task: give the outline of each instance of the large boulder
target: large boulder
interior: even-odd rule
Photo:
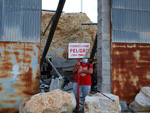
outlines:
[[[115,100],[114,102],[106,97],[99,93],[97,93],[93,95],[86,96],[84,107],[84,112],[87,113],[121,113],[121,108],[119,102],[119,97],[115,95],[106,93],[104,93],[105,95]]]
[[[129,106],[129,107],[132,111],[139,112],[145,112],[150,111],[150,87],[142,87],[139,93],[139,94],[136,95],[135,99]]]
[[[58,89],[57,89],[55,90],[54,90],[50,92],[46,93],[42,93],[34,95],[30,98],[22,100],[20,103],[19,109],[19,113],[72,113],[72,112],[76,106],[76,102],[75,97],[73,93],[68,93],[64,91],[62,91]]]

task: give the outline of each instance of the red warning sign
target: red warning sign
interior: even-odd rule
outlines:
[[[69,55],[68,53],[69,57],[70,58],[84,58],[85,56],[85,55],[89,49],[90,47],[90,43],[69,43],[69,47],[68,51]]]

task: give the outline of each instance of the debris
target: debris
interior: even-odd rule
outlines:
[[[124,112],[130,112],[130,111],[127,105],[126,101],[120,101],[121,111]]]
[[[64,84],[64,79],[61,77],[54,78],[54,77],[53,75],[50,86],[49,91],[51,91],[55,89],[62,89],[62,88]]]

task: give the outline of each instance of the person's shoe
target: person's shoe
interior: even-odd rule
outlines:
[[[73,111],[74,113],[78,113],[78,111],[77,106]]]

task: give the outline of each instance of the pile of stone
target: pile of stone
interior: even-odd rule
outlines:
[[[68,47],[67,49],[69,43],[90,43],[91,46],[91,48],[94,43],[94,42],[96,36],[97,30],[97,25],[82,25],[82,23],[91,23],[91,21],[87,15],[85,14],[87,13],[62,13],[59,20],[54,36],[48,52],[47,55],[49,57],[63,57],[63,53],[68,51]],[[43,32],[44,32],[54,13],[50,12],[42,12],[41,19],[41,55],[42,55],[47,39],[49,34],[50,28],[49,26],[49,28],[44,36],[43,37]]]

